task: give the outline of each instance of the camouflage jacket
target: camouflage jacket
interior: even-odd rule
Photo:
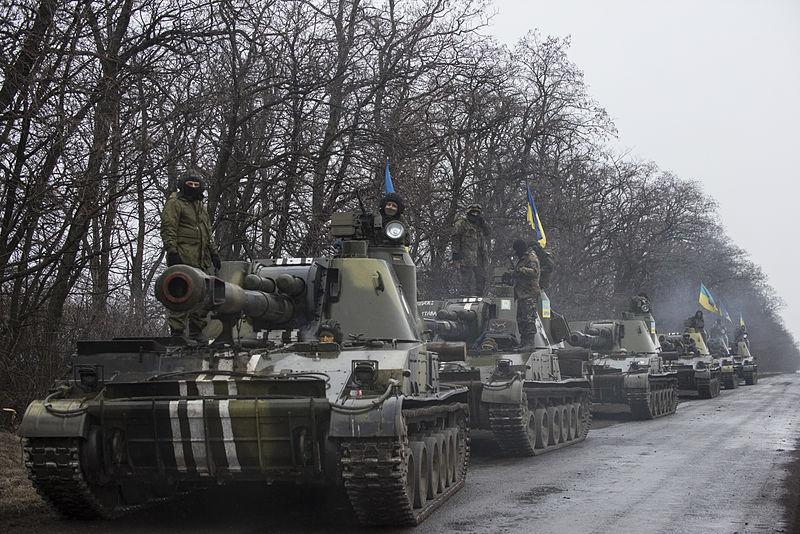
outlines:
[[[488,263],[488,233],[485,228],[470,222],[465,218],[461,218],[456,223],[451,238],[453,252],[459,254],[462,265],[469,266],[486,267]]]
[[[539,282],[540,272],[540,266],[539,261],[535,253],[529,250],[521,258],[517,260],[514,271],[515,275],[514,290],[516,299],[533,298],[538,299],[540,292]]]
[[[190,200],[177,193],[173,193],[167,200],[161,215],[161,235],[164,247],[167,252],[178,252],[185,264],[207,270],[212,267],[211,256],[217,253],[217,248],[213,238],[209,215],[202,200]]]

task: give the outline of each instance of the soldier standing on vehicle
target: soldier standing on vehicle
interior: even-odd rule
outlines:
[[[518,239],[513,242],[513,249],[517,259],[514,268],[514,292],[517,308],[517,323],[521,338],[521,345],[532,345],[536,331],[536,321],[538,302],[540,294],[540,265],[537,256],[524,240]]]
[[[475,296],[483,296],[487,277],[488,259],[489,229],[482,216],[482,207],[478,204],[469,205],[465,216],[456,222],[451,238],[452,250],[452,258],[458,270],[459,283],[462,291],[474,291]]]
[[[217,248],[213,238],[209,215],[203,202],[204,184],[203,178],[196,172],[186,172],[178,181],[178,191],[171,194],[167,200],[161,215],[161,235],[168,266],[183,264],[200,269],[209,274],[214,274],[211,269],[219,270],[221,263]],[[202,332],[206,325],[206,316],[203,312],[179,313],[170,312],[168,319],[171,336],[183,339],[188,321],[190,339],[199,342],[204,341]]]

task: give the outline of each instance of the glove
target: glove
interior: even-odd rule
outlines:
[[[453,251],[452,254],[452,261],[459,261],[461,260],[461,256],[460,252]]]
[[[184,263],[179,253],[175,251],[168,251],[166,256],[167,266],[171,266]]]
[[[221,268],[221,262],[220,258],[218,254],[212,254],[211,257],[212,264],[213,264],[216,271],[219,271]]]

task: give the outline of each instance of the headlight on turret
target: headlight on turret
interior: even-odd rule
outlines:
[[[399,221],[394,220],[387,223],[384,229],[384,232],[387,238],[394,241],[398,241],[403,238],[406,232],[405,226]]]
[[[378,362],[371,360],[357,360],[352,362],[352,381],[359,387],[368,389],[374,385],[376,379],[378,368]]]

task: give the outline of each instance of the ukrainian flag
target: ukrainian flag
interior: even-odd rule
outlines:
[[[536,209],[533,197],[530,190],[529,185],[527,188],[527,220],[531,227],[534,231],[538,242],[543,248],[546,247],[547,239]]]
[[[730,315],[728,311],[722,302],[721,301],[719,307],[720,311],[720,315],[728,321],[732,323],[732,320]]]
[[[699,303],[702,307],[711,312],[715,313],[719,315],[720,311],[715,302],[711,294],[705,286],[701,282],[700,286]]]
[[[740,311],[740,316],[739,323],[741,327],[745,327],[745,321],[744,323],[743,318],[741,313]]]

